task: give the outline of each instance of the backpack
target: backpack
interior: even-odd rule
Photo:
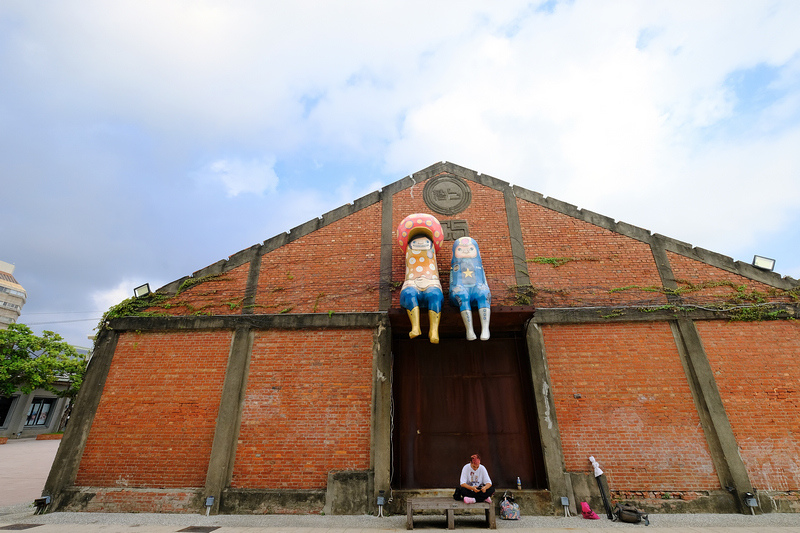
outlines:
[[[519,520],[521,515],[520,512],[519,505],[513,501],[513,496],[509,496],[507,492],[503,494],[503,498],[500,504],[500,518],[507,520]]]
[[[645,525],[649,526],[649,520],[648,515],[635,507],[630,505],[625,505],[617,503],[614,513],[615,517],[615,521],[618,520],[622,522],[633,523],[638,523],[644,520]]]

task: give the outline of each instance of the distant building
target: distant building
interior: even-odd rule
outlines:
[[[0,437],[19,438],[31,438],[41,434],[57,432],[61,427],[65,411],[69,406],[70,400],[43,389],[36,389],[29,394],[25,394],[19,391],[11,396],[0,396]],[[69,387],[69,380],[59,380],[56,384],[60,390]]]
[[[4,261],[0,261],[0,329],[7,329],[9,324],[15,323],[21,313],[21,310],[26,301],[27,296],[25,290],[16,280],[13,275],[15,266]]]
[[[59,430],[66,410],[70,401],[44,389],[37,389],[28,394],[18,392],[10,396],[0,396],[0,437],[34,437],[41,433],[51,433]],[[15,266],[0,260],[0,329],[7,329],[10,324],[15,324],[27,299],[26,292],[13,276]],[[69,386],[69,380],[59,380],[57,387],[65,389]],[[80,353],[89,353],[86,348],[77,348]]]

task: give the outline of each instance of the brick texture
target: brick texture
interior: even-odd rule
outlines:
[[[613,490],[661,491],[668,490],[684,491],[715,489],[720,487],[681,362],[669,326],[664,323],[616,323],[602,324],[547,326],[543,328],[557,417],[568,471],[590,471],[589,456],[594,456],[600,463]]]
[[[758,303],[763,301],[780,302],[789,302],[794,300],[786,291],[771,287],[767,285],[678,254],[667,252],[668,258],[675,278],[681,292],[680,296],[683,302],[701,305],[725,303],[738,304]]]
[[[372,330],[324,330],[278,331],[259,331],[254,343],[232,483],[233,488],[276,489],[325,489],[329,470],[367,470],[370,465],[372,354]]]
[[[661,305],[666,303],[666,297],[658,291],[662,283],[649,245],[628,237],[540,206],[517,199],[531,284],[538,290],[532,303],[538,307],[587,306],[606,305]]]
[[[90,432],[75,485],[124,488],[143,487],[174,488],[204,486],[222,388],[231,342],[231,333],[227,331],[194,331],[162,333],[121,333],[99,406]]]
[[[254,313],[259,314],[288,313],[369,312],[378,310],[380,268],[381,212],[380,204],[375,204],[287,244],[262,257],[258,291]]]
[[[697,323],[722,399],[753,486],[760,490],[800,491],[800,323],[791,321],[754,322],[750,323],[713,321]]]
[[[248,263],[221,274],[204,277],[197,280],[189,280],[188,283],[197,282],[176,295],[155,306],[148,309],[149,312],[171,315],[220,315],[241,314],[247,279],[249,272],[249,263]]]

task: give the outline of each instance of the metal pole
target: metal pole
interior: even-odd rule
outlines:
[[[611,507],[609,501],[608,496],[606,493],[605,486],[601,479],[602,475],[600,476],[596,476],[595,478],[600,491],[604,507],[606,511],[607,517],[609,520],[613,520],[613,515]]]

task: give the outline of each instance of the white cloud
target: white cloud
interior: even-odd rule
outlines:
[[[225,187],[228,197],[234,197],[244,193],[262,194],[266,191],[274,191],[278,185],[279,179],[274,169],[275,157],[271,156],[265,158],[246,161],[234,158],[226,159],[219,159],[209,164],[201,174],[207,179],[221,183]]]
[[[250,243],[239,240],[268,238],[437,161],[447,160],[636,225],[733,256],[765,238],[780,245],[800,207],[800,33],[800,1],[705,0],[701,2],[563,1],[542,12],[526,1],[358,1],[347,4],[304,0],[295,2],[215,1],[78,0],[70,3],[0,2],[0,120],[9,127],[0,130],[7,174],[37,185],[31,194],[37,205],[76,205],[91,216],[63,217],[58,209],[14,212],[26,229],[26,242],[51,242],[55,231],[62,249],[73,249],[91,234],[105,253],[84,268],[123,273],[139,260],[138,269],[171,269],[163,278],[180,278],[175,268],[199,268]],[[771,101],[743,120],[729,76],[765,64],[775,76]],[[135,281],[116,289],[97,288],[103,311],[131,294]],[[204,220],[202,236],[181,234],[186,217],[201,210],[220,215]],[[127,210],[117,207],[136,190],[149,192]],[[82,278],[72,276],[73,290],[88,293]],[[782,252],[800,258],[790,242]]]

